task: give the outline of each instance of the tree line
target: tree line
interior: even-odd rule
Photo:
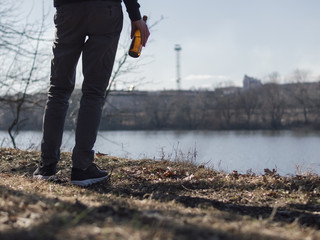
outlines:
[[[270,82],[265,84],[247,89],[241,88],[219,88],[214,91],[111,91],[104,106],[101,124],[101,130],[165,130],[169,129],[190,130],[220,130],[253,129],[289,129],[303,127],[318,129],[320,125],[320,82],[299,82],[287,84],[279,84]],[[45,104],[46,94],[42,93],[28,95],[30,105],[27,101],[21,115],[22,123],[20,127],[25,130],[41,130],[43,108]],[[70,101],[68,117],[65,125],[66,129],[73,130],[77,119],[77,112],[81,91],[76,89]],[[11,106],[7,105],[1,106],[2,112],[0,116],[0,129],[6,130],[13,116],[11,108],[15,107],[14,101]]]
[[[102,129],[152,129],[156,130],[167,129],[175,129],[192,130],[196,129],[211,130],[261,129],[289,129],[303,127],[316,129],[320,127],[320,85],[317,81],[310,83],[296,83],[286,84],[268,83],[260,86],[247,89],[239,88],[233,88],[232,92],[224,93],[223,89],[217,89],[214,91],[171,91],[149,92],[141,92],[111,95],[105,107],[102,123]],[[117,104],[117,101],[122,101],[123,104]]]

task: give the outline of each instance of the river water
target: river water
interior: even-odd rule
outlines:
[[[125,157],[135,159],[150,158],[157,159],[183,160],[192,162],[228,172],[235,170],[244,173],[248,170],[258,174],[263,173],[265,168],[273,169],[277,169],[278,173],[282,175],[300,174],[309,172],[320,174],[320,132],[300,131],[102,131],[99,134],[95,147],[95,151],[119,157]],[[31,131],[23,131],[17,137],[17,144],[20,149],[39,149],[41,138],[41,132]],[[66,131],[64,136],[62,151],[71,151],[74,143],[74,132]],[[10,146],[7,133],[0,130],[1,147],[6,147]]]

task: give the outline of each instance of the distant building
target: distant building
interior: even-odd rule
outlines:
[[[250,77],[246,75],[245,74],[243,81],[243,88],[246,89],[257,87],[263,86],[262,85],[261,80],[255,79],[257,78]]]

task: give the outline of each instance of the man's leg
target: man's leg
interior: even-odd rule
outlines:
[[[43,136],[41,144],[41,161],[37,170],[35,171],[34,176],[38,178],[46,178],[50,175],[54,175],[56,163],[59,161],[60,155],[60,148],[62,140],[64,124],[69,103],[69,98],[74,88],[75,80],[75,71],[78,60],[81,53],[85,38],[79,22],[81,19],[81,11],[78,15],[69,14],[74,10],[70,6],[57,8],[55,18],[56,34],[54,43],[53,44],[53,56],[51,66],[50,88],[48,94],[48,98],[45,110],[43,122]]]
[[[78,169],[85,170],[92,165],[94,158],[94,154],[93,147],[96,140],[97,134],[99,127],[102,110],[105,99],[105,94],[111,74],[114,62],[123,20],[121,4],[112,2],[93,2],[87,5],[90,10],[89,20],[91,24],[88,28],[88,38],[83,48],[83,56],[82,54],[84,81],[82,87],[82,93],[76,131],[76,143],[73,152],[72,160],[74,169]],[[99,8],[95,7],[95,3],[99,4]],[[75,175],[71,175],[73,180]],[[89,8],[94,6],[92,9]]]
[[[88,65],[92,66],[93,74],[88,76],[86,72],[85,74],[84,81],[82,87],[82,95],[77,123],[76,134],[76,144],[73,153],[73,166],[78,168],[85,169],[93,162],[94,154],[93,148],[95,143],[100,122],[102,111],[105,100],[105,95],[109,80],[113,64],[117,44],[117,40],[114,40],[106,50],[104,56],[98,56],[99,50],[94,47],[102,47],[106,44],[99,45],[96,41],[107,43],[110,39],[91,36],[88,40],[84,48],[83,57],[83,67],[87,70]],[[107,71],[106,66],[111,70]],[[103,55],[103,50],[99,52]],[[102,60],[100,63],[98,59]]]

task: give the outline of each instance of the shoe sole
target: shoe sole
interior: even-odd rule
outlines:
[[[90,179],[80,180],[71,180],[71,184],[81,186],[88,186],[102,181],[109,178],[109,175],[106,175],[106,176],[99,178]]]
[[[55,180],[56,178],[56,176],[54,175],[49,176],[37,175],[33,175],[33,178],[39,180]]]

